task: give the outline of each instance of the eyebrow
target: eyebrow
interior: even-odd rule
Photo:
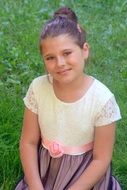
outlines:
[[[46,58],[50,56],[53,56],[53,54],[47,54],[42,56],[45,58]]]
[[[50,56],[54,56],[53,53],[51,55],[50,53],[45,55],[42,57],[46,58]],[[62,52],[71,51],[73,50],[71,49],[66,49],[62,50]]]
[[[63,52],[70,51],[74,51],[71,49],[67,49],[63,50]]]

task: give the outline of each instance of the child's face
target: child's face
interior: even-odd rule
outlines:
[[[50,73],[55,81],[65,83],[71,82],[78,79],[78,77],[80,77],[84,75],[83,71],[84,67],[84,59],[85,61],[88,57],[89,52],[88,47],[89,46],[85,43],[82,49],[77,45],[73,38],[67,35],[60,35],[57,37],[48,38],[44,40],[43,39],[42,48],[42,53],[46,68],[48,72],[49,73]]]

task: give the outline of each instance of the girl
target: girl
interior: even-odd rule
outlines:
[[[100,190],[121,190],[120,186],[116,180],[111,174],[110,164],[112,156],[115,134],[115,122],[121,118],[119,108],[115,100],[114,96],[106,86],[93,77],[83,73],[85,62],[89,55],[89,48],[86,40],[85,33],[78,23],[76,15],[71,9],[64,7],[55,12],[53,19],[46,24],[41,34],[40,43],[40,50],[44,60],[45,65],[48,75],[41,76],[33,80],[31,84],[24,100],[26,106],[24,116],[23,128],[21,136],[20,149],[21,160],[25,176],[18,184],[15,190]]]

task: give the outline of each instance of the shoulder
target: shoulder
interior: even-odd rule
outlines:
[[[115,98],[114,95],[108,87],[97,79],[95,78],[94,77],[94,82],[93,84],[91,93],[89,98],[91,98],[92,103],[94,106],[96,111],[100,110],[101,109],[113,98]]]
[[[45,83],[48,82],[48,75],[43,75],[38,77],[37,76],[34,80],[33,78],[32,84],[34,85],[37,85],[41,83]]]
[[[121,117],[120,110],[115,98],[114,94],[110,91],[108,87],[101,82],[99,80],[95,79],[95,89],[94,94],[96,98],[95,99],[95,126],[102,126],[107,125],[111,123],[120,119],[121,119]]]
[[[30,85],[32,86],[33,90],[37,91],[36,90],[38,91],[41,87],[41,89],[46,87],[50,82],[49,83],[48,75],[42,75],[44,76],[40,76],[34,79],[33,80]]]
[[[108,87],[97,79],[93,79],[95,80],[94,83],[94,94],[98,100],[99,101],[104,101],[104,102],[109,100],[110,98],[114,96],[114,95]]]

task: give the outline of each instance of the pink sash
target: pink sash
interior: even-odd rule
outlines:
[[[74,155],[78,155],[86,152],[92,149],[93,147],[93,142],[91,142],[81,146],[72,146],[74,147],[68,146],[64,146],[59,143],[60,142],[54,141],[49,141],[47,138],[46,140],[43,136],[42,141],[42,145],[47,149],[48,149],[49,152],[51,156],[55,158],[60,157],[64,154]]]

